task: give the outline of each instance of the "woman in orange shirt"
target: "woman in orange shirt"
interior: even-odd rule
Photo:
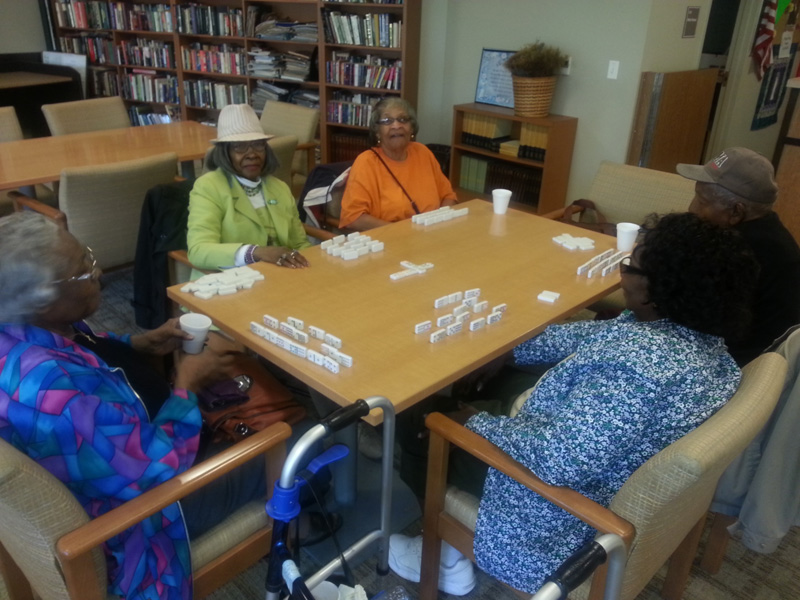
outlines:
[[[342,201],[339,227],[362,231],[411,217],[416,213],[428,212],[456,202],[456,196],[449,181],[442,172],[439,162],[425,145],[414,141],[418,128],[415,111],[406,100],[398,98],[386,98],[374,106],[370,120],[370,140],[374,147],[358,155],[351,169]]]

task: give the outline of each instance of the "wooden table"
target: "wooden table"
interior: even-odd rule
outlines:
[[[210,140],[216,137],[216,129],[193,121],[180,121],[175,123],[73,134],[0,143],[0,190],[58,181],[63,168],[98,165],[147,157],[167,152],[176,152],[180,161],[185,162],[203,158],[210,145]]]
[[[0,72],[0,90],[8,89],[25,88],[35,86],[65,83],[72,81],[70,77],[40,73],[21,71],[15,71],[13,72]]]
[[[493,215],[491,203],[474,199],[462,205],[470,208],[468,216],[426,227],[405,220],[369,232],[370,236],[385,243],[385,250],[349,261],[327,255],[318,245],[303,252],[312,265],[309,269],[293,270],[259,262],[255,267],[267,277],[249,290],[204,300],[180,291],[180,285],[168,289],[169,297],[194,311],[207,314],[219,328],[341,406],[371,395],[387,396],[399,412],[500,355],[558,321],[620,287],[618,272],[601,279],[575,275],[576,268],[593,256],[615,245],[614,238],[514,210],[504,215]],[[250,321],[261,322],[265,313],[285,322],[291,316],[322,329],[342,339],[341,351],[353,357],[353,368],[342,367],[338,375],[294,355],[249,332]],[[414,325],[452,311],[454,305],[434,310],[434,300],[444,295],[477,287],[490,307],[503,303],[508,305],[502,321],[472,333],[467,329],[436,344],[429,343],[429,332],[415,336]],[[593,238],[597,243],[594,251],[568,251],[551,240],[554,236],[564,233]],[[388,275],[403,270],[399,262],[435,263],[430,271],[393,282]],[[553,305],[536,300],[543,289],[562,294]],[[319,351],[320,341],[311,339],[306,347]],[[377,412],[367,420],[378,422]]]

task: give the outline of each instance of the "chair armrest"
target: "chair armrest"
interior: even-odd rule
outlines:
[[[24,210],[32,210],[41,214],[55,221],[62,229],[67,229],[67,221],[66,216],[63,212],[40,201],[29,197],[17,191],[10,191],[7,195],[13,199],[14,209],[17,213]]]
[[[198,268],[189,261],[187,251],[185,250],[173,250],[168,252],[168,257],[174,261],[188,266],[192,268],[207,274],[216,272],[214,270],[202,269]]]
[[[321,144],[318,140],[302,143],[297,145],[296,151],[306,151],[306,173],[310,174],[313,169],[316,165],[316,154],[315,149]]]
[[[304,223],[303,226],[305,231],[307,235],[324,241],[335,237],[335,234],[330,231],[315,227]]]
[[[566,206],[542,215],[540,215],[541,217],[553,220],[558,220],[563,218],[567,208]],[[572,214],[579,214],[584,211],[584,207],[577,205],[570,205]]]
[[[618,533],[629,549],[635,533],[633,525],[607,508],[591,500],[569,488],[549,485],[533,474],[530,470],[511,458],[499,448],[484,438],[440,413],[433,413],[426,418],[426,425],[432,433],[457,446],[493,468],[502,472],[534,492],[588,524],[602,533]]]
[[[83,557],[89,558],[88,552],[95,547],[169,505],[224,475],[240,465],[263,453],[274,452],[285,452],[284,443],[291,433],[290,425],[279,422],[253,435],[137,497],[95,519],[60,538],[55,546],[66,574],[75,572],[73,565]]]

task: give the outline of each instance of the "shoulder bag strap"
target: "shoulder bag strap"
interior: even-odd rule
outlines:
[[[409,200],[416,214],[420,214],[420,211],[414,201],[389,167],[380,155],[374,148],[370,148],[370,149],[380,161],[391,175],[395,182],[399,185],[401,189]]]

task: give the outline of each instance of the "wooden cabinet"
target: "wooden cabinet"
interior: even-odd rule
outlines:
[[[384,95],[396,95],[416,105],[421,0],[366,2],[310,0],[276,0],[120,1],[51,0],[55,35],[60,51],[86,54],[89,60],[90,95],[121,95],[132,108],[132,116],[150,113],[149,120],[168,112],[174,118],[215,122],[219,109],[228,104],[252,102],[259,111],[265,94],[321,108],[320,133],[324,162],[348,159],[367,147],[367,121],[373,104]],[[256,27],[275,20],[274,28]],[[303,73],[302,64],[311,65],[308,74]],[[300,66],[300,74],[289,65]]]
[[[454,106],[453,136],[449,177],[461,200],[476,197],[490,198],[492,188],[512,189],[512,204],[518,208],[542,214],[561,208],[565,204],[577,123],[577,118],[558,115],[551,115],[541,118],[516,116],[512,109],[476,103]]]
[[[776,168],[776,180],[778,187],[778,198],[775,209],[784,224],[800,245],[800,77],[788,80],[788,98],[787,107],[776,147],[774,161]]]

